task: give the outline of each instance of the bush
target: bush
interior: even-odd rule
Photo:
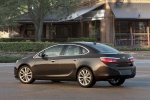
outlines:
[[[114,47],[117,49],[121,51],[150,51],[150,46],[146,46],[138,47],[128,47],[124,46],[126,47]]]
[[[67,42],[76,42],[80,41],[91,42],[96,42],[98,40],[95,38],[85,38],[81,37],[83,38],[69,38],[68,37]]]
[[[0,51],[3,52],[36,52],[41,50],[52,45],[53,44],[55,43],[45,42],[0,42]]]
[[[0,56],[0,63],[13,63],[17,61],[17,60],[22,58],[22,56]]]
[[[96,38],[53,38],[55,39],[50,40],[52,39],[42,39],[42,42],[47,42],[45,41],[52,42],[68,42],[81,41],[93,42],[97,41]],[[2,38],[1,37],[0,42],[35,42],[35,39],[31,38]]]

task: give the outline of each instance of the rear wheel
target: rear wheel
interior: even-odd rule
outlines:
[[[125,81],[125,79],[123,78],[116,78],[112,79],[108,81],[111,85],[115,86],[119,86],[122,85]]]
[[[34,82],[35,80],[33,77],[33,73],[31,68],[28,66],[23,66],[19,69],[18,74],[18,76],[20,81],[25,84],[29,84]]]
[[[78,83],[83,87],[90,87],[94,86],[96,82],[92,73],[90,69],[86,68],[83,68],[79,70],[77,76]]]

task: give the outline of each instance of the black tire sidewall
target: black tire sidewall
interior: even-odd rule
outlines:
[[[123,84],[125,81],[125,79],[124,78],[120,78],[118,82],[114,83],[110,81],[108,81],[111,85],[115,86],[119,86]]]

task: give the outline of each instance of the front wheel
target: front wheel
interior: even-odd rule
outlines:
[[[92,73],[90,69],[86,68],[83,68],[79,70],[77,76],[78,83],[83,87],[90,87],[94,86],[96,82]]]
[[[34,82],[35,80],[33,77],[33,73],[31,68],[28,66],[23,66],[19,69],[18,74],[18,76],[20,81],[25,84],[29,84]]]
[[[116,78],[112,79],[108,81],[111,85],[115,86],[119,86],[122,85],[125,81],[125,79],[123,78]]]

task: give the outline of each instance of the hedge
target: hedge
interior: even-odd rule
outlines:
[[[0,56],[0,63],[13,63],[17,61],[19,59],[24,58],[21,56]]]
[[[146,46],[138,47],[134,46],[136,47],[132,46],[134,47],[129,46],[125,46],[123,47],[115,47],[117,50],[122,51],[150,51],[150,46]]]
[[[0,52],[36,52],[41,50],[54,44],[55,43],[47,42],[0,42]]]
[[[95,38],[86,38],[80,37],[82,38],[61,38],[47,39],[42,39],[42,42],[68,42],[81,41],[94,42],[98,40]],[[31,38],[2,38],[1,37],[0,42],[35,42],[35,39]]]
[[[50,42],[0,42],[0,52],[37,52],[41,50],[54,44],[56,43]],[[120,51],[150,51],[150,46],[146,46],[142,47],[114,47]],[[110,44],[106,44],[108,45],[113,47],[114,46]],[[71,39],[70,41],[72,41]]]

